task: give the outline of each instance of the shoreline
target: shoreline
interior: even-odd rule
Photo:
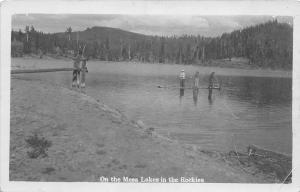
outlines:
[[[293,74],[293,70],[281,69],[262,68],[252,67],[247,64],[237,65],[235,64],[227,66],[226,65],[222,66],[220,63],[228,63],[232,62],[225,59],[220,59],[209,61],[213,65],[192,64],[187,65],[183,64],[169,63],[154,63],[135,61],[104,61],[95,59],[91,59],[87,61],[94,62],[111,63],[124,64],[128,64],[132,63],[136,64],[138,63],[142,64],[155,65],[171,65],[178,66],[193,67],[210,68],[224,70],[236,70],[243,71],[241,72],[243,73],[238,75],[247,76],[253,76],[262,77],[264,76],[269,77],[273,77],[292,78]],[[58,56],[58,57],[51,55],[46,55],[42,58],[40,58],[36,55],[26,55],[22,57],[10,57],[13,59],[27,59],[48,60],[70,61],[72,61],[70,58],[62,56]],[[248,73],[249,71],[254,73],[250,75]],[[241,58],[235,58],[238,60]],[[231,74],[235,76],[237,75],[233,74]],[[70,62],[71,66],[72,62]]]
[[[247,171],[235,157],[215,151],[205,151],[199,146],[181,143],[156,133],[154,128],[147,127],[143,122],[130,120],[117,110],[111,108],[89,96],[67,88],[40,81],[17,79],[13,77],[11,87],[11,105],[10,180],[27,181],[97,181],[102,176],[157,177],[161,176],[168,177],[189,177],[196,176],[204,179],[204,182],[255,183],[281,183],[275,174],[263,173],[253,166]],[[35,134],[52,142],[46,157],[28,158],[31,147],[26,144],[26,139]]]

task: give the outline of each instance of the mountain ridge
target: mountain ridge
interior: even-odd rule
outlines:
[[[22,48],[24,53],[33,53],[40,49],[43,53],[52,52],[57,52],[57,47],[59,47],[62,55],[66,54],[70,49],[76,51],[81,47],[86,47],[85,54],[89,57],[102,60],[113,61],[129,61],[134,60],[142,62],[174,63],[181,64],[192,64],[209,66],[210,60],[223,59],[227,59],[230,61],[232,57],[243,57],[248,59],[251,67],[278,69],[292,69],[293,41],[293,26],[274,20],[228,33],[224,33],[220,36],[216,37],[208,37],[188,35],[178,36],[153,36],[127,31],[117,28],[97,26],[81,31],[72,32],[70,26],[66,32],[47,34],[35,31],[33,27],[25,33],[12,31],[12,40],[15,39],[24,43],[24,47]],[[29,40],[26,39],[30,36]]]

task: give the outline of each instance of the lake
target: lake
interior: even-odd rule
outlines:
[[[135,120],[142,120],[147,126],[154,127],[157,132],[180,142],[199,145],[203,149],[227,152],[236,149],[244,152],[247,146],[252,144],[288,154],[292,154],[292,83],[291,72],[260,70],[248,70],[178,65],[162,64],[122,63],[90,61],[88,67],[86,95],[87,94],[122,112],[129,118]],[[176,88],[160,88],[156,86],[179,87],[178,75],[181,69],[185,69],[187,76],[192,77],[196,71],[200,71],[200,87],[207,87],[207,79],[210,72],[215,71],[217,77],[222,86],[220,91],[214,89],[212,99],[208,100],[208,89],[200,89],[197,97],[193,97],[193,89],[185,89],[184,95],[180,95],[180,90]],[[12,59],[12,66],[25,66],[29,68],[60,67],[72,67],[72,61],[48,59]],[[38,79],[54,83],[61,84],[66,87],[70,87],[72,76],[71,72],[58,72],[56,73],[26,74],[17,75],[27,79]],[[188,78],[185,86],[191,87],[192,79]]]

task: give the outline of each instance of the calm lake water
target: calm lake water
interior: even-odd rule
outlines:
[[[292,152],[292,80],[289,72],[273,72],[256,70],[252,71],[248,70],[214,68],[178,65],[167,65],[132,63],[114,63],[90,61],[88,65],[87,83],[86,93],[112,107],[119,109],[129,118],[135,120],[141,120],[147,125],[154,128],[158,132],[184,143],[196,144],[205,149],[229,152],[236,146],[237,150],[244,151],[249,144],[255,144],[267,148],[289,154]],[[179,87],[178,74],[183,67],[190,78],[197,71],[201,73],[200,82],[201,87],[207,87],[207,77],[210,72],[215,71],[216,75],[222,86],[222,91],[214,90],[212,100],[208,100],[208,89],[200,89],[197,97],[193,97],[193,92],[190,88],[185,91],[182,97],[178,88],[157,88],[158,85]],[[55,73],[31,74],[21,74],[22,78],[39,79],[50,82],[61,84],[67,87],[71,86],[71,72],[59,72]],[[72,67],[71,61],[55,60],[23,59],[12,59],[12,66],[25,65],[32,67]],[[185,84],[190,87],[193,81],[189,78]]]

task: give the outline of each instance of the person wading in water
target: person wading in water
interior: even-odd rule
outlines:
[[[200,76],[198,70],[195,74],[193,79],[194,79],[193,89],[199,89],[199,84]]]
[[[195,105],[197,105],[198,96],[199,88],[199,84],[200,76],[198,71],[197,71],[194,76],[193,78],[194,82],[193,87],[193,100]]]
[[[208,99],[211,100],[212,98],[211,99],[212,95],[212,91],[214,87],[214,83],[218,81],[217,80],[215,76],[214,77],[215,72],[212,72],[209,77],[209,84],[208,88],[209,92]]]
[[[179,78],[180,78],[180,89],[184,89],[185,85],[185,80],[186,76],[184,70],[181,70]]]

